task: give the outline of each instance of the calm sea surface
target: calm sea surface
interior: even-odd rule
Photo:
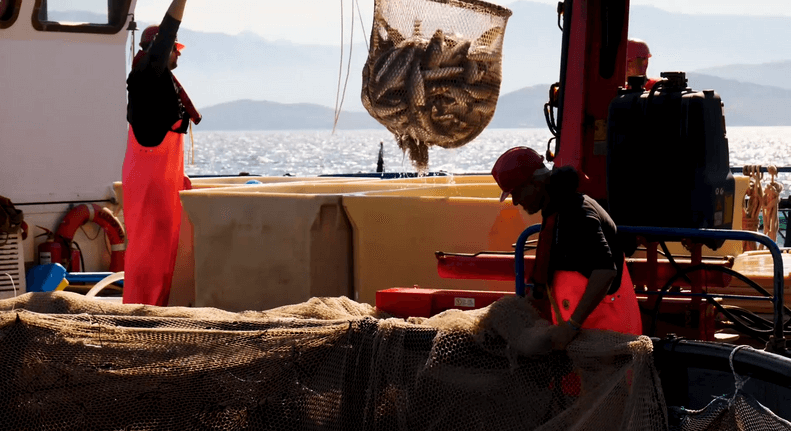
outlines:
[[[266,176],[281,176],[287,174],[298,176],[367,172],[375,172],[380,141],[384,144],[385,172],[416,172],[414,168],[398,147],[390,133],[383,130],[328,131],[194,132],[194,157],[187,155],[187,175],[236,175],[242,172]],[[460,148],[452,150],[434,148],[430,149],[429,166],[430,171],[444,171],[452,173],[487,173],[499,155],[512,146],[529,146],[544,154],[550,134],[548,129],[532,129],[487,129],[473,141]],[[748,164],[791,166],[791,127],[728,127],[730,165],[739,167]],[[779,179],[784,185],[783,196],[791,194],[791,175],[781,174]],[[190,146],[187,138],[187,153]]]

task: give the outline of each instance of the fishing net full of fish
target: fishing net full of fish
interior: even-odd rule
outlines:
[[[503,41],[507,21],[511,14],[510,9],[477,0],[376,0],[368,59],[363,69],[362,103],[370,114],[393,133],[400,148],[408,153],[413,163],[419,171],[426,171],[428,164],[428,148],[434,145],[446,148],[456,148],[464,145],[480,134],[489,123],[495,111],[502,77],[501,65]]]
[[[616,430],[665,430],[669,424],[649,338],[584,329],[564,352],[550,351],[544,336],[549,326],[523,298],[506,298],[484,309],[469,311],[452,310],[430,318],[397,319],[386,316],[373,307],[344,298],[316,298],[304,303],[261,312],[230,313],[214,309],[123,305],[88,299],[74,293],[56,292],[24,295],[0,302],[0,428],[19,430],[245,430]]]

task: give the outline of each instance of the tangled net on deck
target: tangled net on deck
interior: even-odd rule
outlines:
[[[531,429],[554,430],[583,429],[658,430],[667,428],[666,412],[657,373],[653,365],[651,339],[609,332],[583,330],[565,352],[549,352],[546,336],[547,325],[523,298],[506,298],[484,309],[469,311],[452,310],[431,318],[402,320],[385,316],[372,307],[343,298],[325,298],[263,312],[230,313],[214,309],[171,308],[110,304],[71,293],[58,292],[23,295],[0,303],[0,414],[7,429],[156,429],[161,430],[216,429],[338,430]]]
[[[363,70],[362,103],[370,114],[393,133],[400,148],[408,154],[419,172],[427,170],[429,146],[436,145],[445,148],[457,148],[471,141],[483,131],[493,116],[498,98],[502,74],[501,63],[504,32],[511,10],[477,0],[376,0],[369,56]]]

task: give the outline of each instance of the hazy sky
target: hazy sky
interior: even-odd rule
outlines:
[[[360,6],[360,14],[355,13],[354,39],[358,42],[363,34],[360,23],[370,32],[374,0],[188,0],[182,26],[194,30],[235,34],[247,30],[271,40],[288,40],[298,43],[341,45],[341,8],[343,8],[343,22],[345,26],[345,37],[344,44],[348,43],[352,6],[353,1]],[[632,0],[631,5],[649,5],[672,12],[692,14],[723,14],[740,15],[791,16],[791,1],[781,0]],[[146,22],[160,22],[171,0],[137,0],[136,19]],[[58,2],[103,4],[104,0],[50,0],[51,4]],[[515,2],[511,0],[489,0],[504,7]],[[555,6],[558,0],[533,0]]]

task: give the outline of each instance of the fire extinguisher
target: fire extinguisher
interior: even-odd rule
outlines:
[[[42,243],[38,246],[38,250],[39,264],[41,265],[55,263],[62,264],[63,254],[63,247],[61,243],[55,240],[55,235],[51,230],[37,225],[37,227],[45,231],[45,233],[36,236],[36,238],[43,236],[47,237],[46,241]]]
[[[75,242],[71,240],[72,249],[71,247],[70,256],[68,262],[64,262],[67,266],[69,272],[81,272],[81,250],[79,249],[79,245]]]

